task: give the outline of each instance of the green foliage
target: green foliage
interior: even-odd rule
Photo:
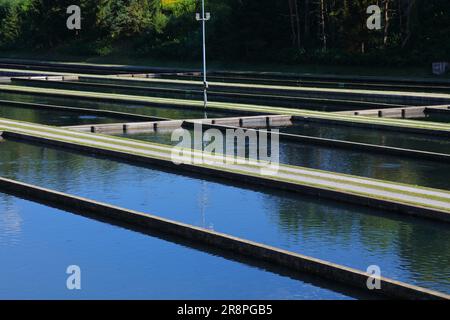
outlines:
[[[252,61],[295,63],[313,63],[391,65],[422,64],[437,60],[450,60],[450,1],[440,0],[350,0],[207,0],[207,10],[211,12],[213,18],[208,23],[207,39],[209,58],[215,60]],[[167,0],[163,4],[161,0],[0,0],[0,48],[56,49],[76,54],[108,55],[118,50],[128,50],[131,55],[184,60],[198,59],[201,55],[201,40],[200,24],[195,19],[195,14],[200,8],[200,0]],[[383,29],[372,31],[366,28],[367,7],[375,2],[385,11],[387,7],[389,25],[383,20]],[[82,12],[82,31],[69,31],[65,26],[67,17],[66,8],[72,4],[80,5]],[[297,12],[291,13],[292,4],[297,4]]]
[[[24,14],[28,9],[32,1],[24,0],[0,0],[0,47],[8,47],[14,44],[20,36],[22,27]]]
[[[101,30],[102,34],[107,36],[114,40],[139,34],[151,26],[156,9],[155,5],[156,1],[150,0],[101,0],[99,6],[99,10],[97,14],[97,25]]]

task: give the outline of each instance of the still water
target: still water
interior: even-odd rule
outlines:
[[[358,298],[362,295],[337,288],[313,278],[295,279],[281,273],[275,273],[209,253],[196,250],[190,247],[93,220],[0,193],[0,295],[0,299],[347,299]],[[81,290],[66,290],[67,266],[75,264],[81,268]]]
[[[436,188],[450,190],[450,163],[417,159],[405,157],[399,157],[355,150],[327,147],[294,142],[280,142],[280,163],[354,175],[409,184]],[[178,144],[178,141],[172,141],[171,137],[172,131],[166,131],[164,132],[158,132],[127,134],[122,136],[133,139],[172,145]],[[192,137],[194,131],[190,131]],[[249,147],[247,142],[246,149]]]
[[[61,82],[49,81],[36,83],[26,83],[27,86],[83,91],[145,96],[194,100],[202,100],[202,88],[198,86],[191,87],[169,84],[171,85],[156,85],[152,83],[141,82],[136,83],[120,79],[118,84],[116,79],[111,80],[105,79],[98,80],[86,79],[81,81]],[[261,104],[271,106],[292,107],[311,110],[322,111],[341,111],[367,109],[369,106],[360,101],[333,101],[322,101],[318,102],[310,99],[300,97],[287,93],[283,95],[265,94],[258,93],[254,94],[235,92],[230,92],[229,89],[225,92],[211,88],[209,91],[209,101],[240,103],[257,104]],[[104,85],[99,87],[98,84]],[[148,87],[152,87],[151,91]],[[371,107],[375,107],[372,103]]]
[[[79,113],[63,111],[43,109],[37,109],[17,107],[5,106],[0,103],[0,118],[4,118],[41,124],[59,126],[65,126],[89,124],[116,123],[125,122],[130,121],[123,118],[115,118],[102,116],[83,113],[82,111]]]
[[[280,128],[280,132],[293,134],[320,137],[330,139],[351,141],[365,143],[389,146],[410,149],[427,151],[441,153],[450,154],[450,139],[447,137],[434,137],[427,135],[378,130],[374,129],[366,129],[340,125],[333,125],[318,123],[299,123],[291,126]]]
[[[418,118],[412,119],[415,120],[426,121],[430,122],[435,122],[450,123],[450,110],[449,113],[426,113],[425,117]]]
[[[173,119],[198,119],[204,117],[204,112],[201,108],[195,109],[172,108],[168,107],[162,108],[146,106],[131,103],[127,104],[100,102],[89,100],[84,100],[67,98],[43,96],[39,95],[33,95],[9,93],[0,92],[0,100],[6,100],[27,102],[65,106],[84,108],[101,109],[105,110],[130,113],[158,117]],[[236,116],[236,113],[208,111],[208,116],[212,118],[216,118]]]
[[[253,188],[164,171],[157,168],[144,167],[48,148],[5,140],[0,146],[0,175],[6,177],[128,208],[155,214],[171,219],[207,228],[301,253],[363,270],[370,265],[380,265],[382,275],[444,292],[450,293],[450,231],[447,225],[415,218],[411,218],[356,206],[284,192],[278,192],[265,188]],[[103,233],[95,232],[92,238],[94,242],[103,237]],[[85,249],[86,254],[96,258],[95,252]],[[56,239],[63,250],[69,245]],[[113,239],[109,244],[116,245],[120,240]],[[37,254],[30,247],[28,254]]]

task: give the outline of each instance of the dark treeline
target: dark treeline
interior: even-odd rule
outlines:
[[[446,0],[208,0],[207,7],[213,16],[208,25],[208,49],[210,59],[260,62],[358,64],[387,65],[423,65],[433,61],[450,60],[450,1]],[[200,56],[200,27],[194,16],[200,6],[200,0],[0,0],[0,47],[5,50],[51,49],[76,55],[106,55],[116,52],[137,56],[192,60]],[[66,29],[66,8],[73,4],[80,5],[82,12],[82,28],[79,32]],[[382,26],[380,30],[370,30],[366,27],[367,7],[376,4],[382,9]]]

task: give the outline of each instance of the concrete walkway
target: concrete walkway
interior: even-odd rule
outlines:
[[[450,192],[446,191],[365,178],[287,165],[279,165],[279,170],[271,175],[263,174],[262,169],[267,168],[267,163],[262,162],[242,163],[229,163],[225,164],[223,156],[218,156],[199,151],[185,149],[183,155],[198,161],[202,160],[208,163],[188,163],[177,167],[172,161],[172,153],[174,149],[170,146],[137,141],[129,139],[73,131],[66,129],[40,125],[4,119],[0,119],[0,131],[9,132],[21,137],[50,142],[59,142],[63,145],[81,146],[90,151],[101,150],[107,150],[114,154],[120,154],[122,158],[133,160],[133,156],[146,159],[152,159],[164,165],[186,170],[238,180],[243,183],[247,182],[312,194],[347,202],[351,202],[383,209],[389,209],[404,213],[428,217],[450,222]]]
[[[427,131],[431,134],[436,134],[438,131],[447,135],[450,134],[450,124],[386,118],[373,118],[362,116],[353,116],[331,113],[298,109],[244,104],[213,102],[208,103],[209,110],[228,111],[259,114],[276,114],[297,116],[298,118],[311,119],[326,120],[343,123],[347,125],[357,124],[362,125],[402,129],[410,129]],[[4,85],[0,85],[0,92],[19,93],[26,94],[51,96],[68,98],[85,99],[123,103],[135,103],[158,107],[199,108],[203,108],[203,102],[201,101],[150,97],[81,91],[39,88],[22,86]]]
[[[345,115],[355,115],[373,117],[396,118],[403,118],[401,119],[410,118],[416,118],[425,117],[428,110],[443,110],[443,112],[448,111],[449,105],[443,105],[441,106],[416,106],[412,107],[390,108],[386,108],[380,109],[380,108],[360,110],[344,111],[339,111],[334,113]]]

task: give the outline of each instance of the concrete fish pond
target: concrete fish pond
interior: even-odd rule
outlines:
[[[450,99],[446,83],[411,83],[407,81],[356,80],[330,79],[305,79],[303,88],[293,85],[299,79],[241,74],[217,73],[211,87],[227,99],[212,100],[205,109],[195,92],[199,85],[196,76],[171,76],[154,71],[88,66],[77,72],[72,65],[38,64],[27,70],[4,68],[0,90],[0,274],[9,274],[0,283],[0,297],[25,299],[40,298],[119,299],[123,298],[188,299],[380,299],[388,297],[406,299],[450,299],[450,123],[444,120],[448,111],[444,106]],[[66,268],[73,263],[83,270],[83,290],[73,293],[65,289]],[[427,119],[414,119],[412,111],[427,114]],[[35,278],[35,289],[29,287],[30,278]],[[400,109],[399,117],[389,116],[395,110]],[[184,308],[183,314],[196,311]]]

